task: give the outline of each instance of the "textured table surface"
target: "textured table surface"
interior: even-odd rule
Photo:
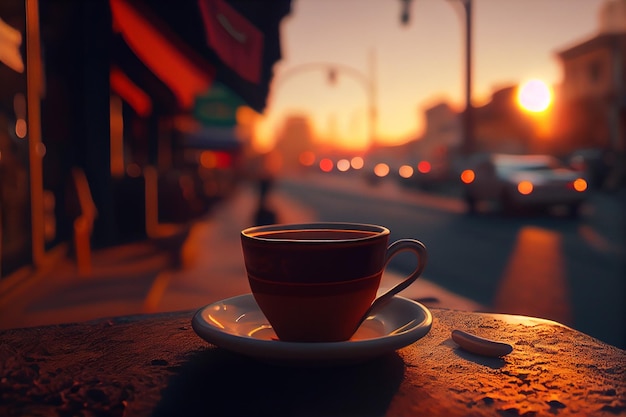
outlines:
[[[275,366],[217,349],[199,338],[190,326],[193,311],[117,318],[93,322],[0,331],[0,416],[189,416],[204,415],[393,416],[604,416],[626,415],[626,352],[553,322],[525,317],[432,309],[434,320],[430,333],[415,343],[392,354],[362,364],[332,368],[299,368]],[[514,351],[503,359],[485,358],[460,350],[450,337],[451,329],[461,329],[513,344]]]

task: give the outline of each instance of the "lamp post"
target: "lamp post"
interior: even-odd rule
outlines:
[[[374,64],[375,60],[373,52],[370,56],[370,74],[367,75],[356,69],[346,65],[331,63],[320,62],[308,63],[289,68],[283,72],[274,82],[273,90],[275,91],[290,78],[303,72],[316,71],[322,70],[326,72],[330,83],[335,83],[338,75],[341,74],[349,76],[358,82],[364,89],[366,93],[368,102],[368,138],[370,146],[374,144],[376,139],[376,123],[377,117],[376,100],[376,86],[374,74]]]
[[[461,3],[464,13],[465,37],[465,108],[462,117],[462,128],[463,134],[462,141],[462,152],[467,155],[472,153],[475,149],[473,107],[471,102],[472,94],[472,4],[473,0],[456,0]],[[410,4],[412,0],[400,0],[402,3],[401,18],[401,23],[405,25],[409,23],[410,19]]]
[[[29,151],[31,211],[31,228],[32,262],[37,268],[43,264],[45,253],[44,214],[43,195],[42,152],[43,148],[41,138],[41,114],[40,103],[42,91],[42,73],[39,10],[39,0],[27,0],[26,5],[26,16],[27,34],[26,38],[27,72],[28,131]]]

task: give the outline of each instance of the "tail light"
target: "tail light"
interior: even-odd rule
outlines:
[[[426,174],[430,172],[432,167],[429,161],[420,161],[417,166],[419,172],[423,174]]]
[[[523,195],[526,195],[531,194],[534,188],[532,182],[526,180],[518,183],[517,188],[518,192]]]
[[[571,188],[579,192],[584,192],[588,187],[587,181],[582,178],[578,178],[570,184]]]
[[[460,177],[462,182],[466,184],[468,184],[472,183],[475,179],[475,175],[474,171],[470,169],[466,169],[461,173]]]

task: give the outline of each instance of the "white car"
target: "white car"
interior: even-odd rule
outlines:
[[[533,207],[541,207],[564,206],[568,207],[570,216],[577,216],[581,205],[585,201],[588,191],[587,181],[577,172],[567,167],[556,158],[549,155],[522,155],[492,154],[483,158],[461,173],[461,179],[464,189],[464,197],[470,212],[476,211],[477,204],[481,201],[498,202],[503,211],[510,211]]]

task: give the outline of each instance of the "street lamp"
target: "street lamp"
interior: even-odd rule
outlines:
[[[475,149],[474,136],[474,126],[473,109],[471,101],[472,93],[472,4],[473,0],[455,0],[460,2],[463,8],[465,21],[465,107],[462,119],[463,138],[462,149],[463,153],[467,155],[472,153]],[[401,23],[405,25],[409,23],[410,17],[410,4],[412,0],[400,0],[402,3],[401,18]]]
[[[325,71],[327,75],[329,84],[336,84],[337,76],[341,74],[349,76],[358,82],[365,90],[367,97],[369,110],[368,121],[369,136],[368,138],[370,147],[375,143],[376,131],[376,120],[377,116],[376,105],[376,87],[374,73],[374,57],[372,53],[371,57],[371,66],[369,75],[349,66],[340,64],[320,62],[308,63],[296,66],[288,69],[281,73],[274,82],[273,89],[275,91],[288,79],[298,74],[311,71]]]

